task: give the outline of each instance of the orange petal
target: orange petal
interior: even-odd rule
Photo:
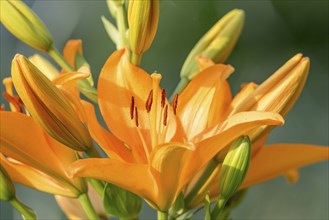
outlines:
[[[263,147],[252,160],[245,180],[243,184],[242,183],[242,188],[246,188],[251,186],[274,178],[286,174],[289,170],[294,169],[312,164],[321,161],[329,159],[329,148],[327,147],[313,145],[301,144],[274,144]]]
[[[242,112],[234,115],[229,118],[220,125],[217,130],[217,134],[213,130],[209,132],[212,134],[209,138],[205,139],[201,138],[202,141],[196,145],[196,149],[193,153],[191,159],[191,163],[186,172],[186,180],[190,179],[193,175],[204,167],[211,158],[212,158],[220,151],[239,136],[244,135],[253,128],[264,125],[283,125],[283,118],[279,114],[267,112]]]
[[[148,165],[140,164],[127,163],[112,159],[105,158],[101,159],[97,158],[92,158],[88,159],[84,159],[74,162],[68,170],[69,175],[76,177],[89,177],[103,180],[109,182],[132,192],[143,197],[144,198],[151,201],[155,201],[157,193],[156,185],[154,181],[151,173],[149,169]]]
[[[99,124],[95,114],[94,107],[93,105],[85,101],[82,102],[82,103],[86,112],[87,118],[87,122],[89,130],[92,136],[95,140],[110,158],[122,160],[128,162],[133,162],[134,160],[131,150],[126,147],[122,142],[113,135],[107,131]]]
[[[157,203],[156,203],[161,210],[165,211],[169,209],[183,186],[181,184],[181,174],[184,168],[187,164],[186,162],[190,154],[191,150],[188,146],[178,143],[169,143],[167,144],[161,145],[154,149],[150,158],[151,171],[157,183],[158,189],[158,194]]]
[[[64,57],[70,65],[71,67],[76,68],[76,54],[78,53],[82,54],[82,40],[78,39],[76,40],[71,40],[67,41],[67,42],[63,50],[63,55]]]
[[[179,117],[185,130],[188,140],[190,140],[205,129],[218,123],[223,120],[223,117],[228,105],[231,101],[231,94],[230,89],[225,79],[235,70],[231,66],[227,65],[217,64],[206,69],[196,76],[188,85],[179,97],[177,111]]]
[[[130,116],[130,109],[132,96],[134,96],[135,105],[138,110],[138,119],[141,126],[147,125],[149,124],[145,107],[145,103],[150,91],[152,88],[152,82],[150,76],[141,69],[131,65],[128,59],[128,53],[125,49],[114,52],[107,61],[104,66],[99,77],[98,88],[98,94],[100,110],[107,125],[113,134],[126,143],[131,147],[135,147],[137,151],[144,152],[140,137],[136,131],[136,125],[135,120],[132,120]],[[150,141],[148,137],[147,145],[150,145]]]
[[[51,172],[55,172],[59,173],[63,171],[58,161],[58,159],[49,146],[48,142],[45,138],[45,133],[39,125],[30,117],[23,114],[10,112],[6,112],[0,111],[1,121],[1,125],[0,129],[1,139],[1,152],[7,156],[11,157],[25,164],[42,169],[45,169]]]
[[[53,194],[71,197],[76,197],[77,195],[66,187],[65,185],[52,178],[52,177],[45,174],[32,167],[6,158],[0,154],[1,160],[1,165],[3,165],[13,180],[13,181],[34,189]]]
[[[235,95],[230,105],[230,112],[242,103],[257,87],[258,85],[252,82],[243,86],[239,92]]]
[[[153,114],[147,112],[145,105],[152,88],[152,78],[146,72],[130,63],[127,50],[123,49],[112,54],[105,64],[99,77],[98,90],[99,104],[101,112],[107,125],[111,132],[130,147],[135,149],[146,162],[145,148],[151,149],[151,124],[156,120],[156,125],[160,127],[162,123],[161,119],[164,110],[161,106],[162,95],[160,88],[156,85],[153,91],[158,101],[156,107],[156,119],[151,118]],[[169,106],[167,115],[168,121],[172,127],[165,132],[165,140],[170,140],[175,133],[175,118],[170,106]],[[134,107],[137,108],[138,122],[138,127],[136,121],[136,112],[134,113]],[[132,105],[132,97],[134,97],[134,105]],[[157,128],[158,134],[162,130]],[[167,98],[164,103],[168,104]],[[157,78],[161,78],[158,73]],[[156,106],[152,105],[152,109]]]

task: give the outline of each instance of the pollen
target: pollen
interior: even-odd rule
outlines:
[[[145,104],[145,106],[148,114],[151,110],[151,109],[153,101],[153,90],[150,90],[147,100]]]
[[[164,109],[163,120],[163,125],[166,126],[167,124],[168,110],[168,105],[166,105]]]
[[[178,94],[175,94],[175,95],[172,102],[173,109],[175,116],[176,114],[176,113],[178,102]]]

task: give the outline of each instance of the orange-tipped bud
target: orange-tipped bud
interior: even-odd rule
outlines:
[[[89,133],[84,125],[80,120],[78,116],[69,102],[56,86],[37,68],[25,57],[21,55],[16,55],[12,63],[12,78],[16,89],[21,99],[32,116],[43,128],[51,136],[62,143],[75,150],[81,151],[85,151],[92,147],[92,141]]]

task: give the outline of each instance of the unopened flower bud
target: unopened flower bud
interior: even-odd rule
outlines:
[[[33,117],[50,136],[69,147],[75,150],[81,151],[85,151],[92,147],[92,141],[89,133],[84,125],[79,118],[74,109],[66,98],[56,86],[37,68],[26,58],[21,55],[16,55],[12,63],[12,77],[16,90],[26,107]]]
[[[44,24],[36,14],[25,4],[19,0],[11,1],[7,0],[3,0],[1,3],[1,10],[0,17],[3,24],[12,34],[25,43],[38,50],[45,51],[47,52],[52,45],[53,41],[51,35],[48,30]]]
[[[142,202],[141,198],[134,194],[128,191],[109,183],[108,182],[104,190],[103,205],[107,213],[118,217],[121,219],[134,219],[138,218],[142,206]]]
[[[220,171],[220,186],[219,184],[220,190],[220,196],[226,200],[230,198],[237,191],[244,179],[246,175],[247,171],[249,167],[251,147],[250,141],[248,136],[242,136],[236,140],[231,146],[225,158]]]
[[[208,58],[212,60],[216,63],[223,63],[227,59],[234,47],[240,35],[243,26],[244,20],[244,10],[234,9],[228,13],[217,22],[197,43],[189,54],[183,65],[181,72],[181,78],[185,78],[189,80],[193,79],[199,71],[198,66],[196,62],[196,56],[201,55]]]
[[[9,201],[14,198],[16,193],[14,186],[10,177],[2,165],[0,165],[0,199],[5,201]]]
[[[56,68],[53,64],[46,59],[40,55],[38,54],[34,54],[34,55],[29,57],[29,59],[33,65],[35,65],[40,71],[46,75],[48,79],[52,80],[58,76],[60,72]]]
[[[145,51],[149,49],[152,43],[155,36],[158,24],[159,14],[159,0],[151,0],[143,1],[137,0],[129,1],[128,15],[129,33],[130,48],[132,52],[133,59],[132,60],[134,64],[141,62],[139,61],[140,57]],[[134,59],[138,59],[135,63]]]

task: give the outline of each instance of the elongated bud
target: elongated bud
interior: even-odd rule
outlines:
[[[220,171],[220,178],[219,182],[220,192],[220,196],[226,200],[230,198],[237,191],[244,179],[248,170],[249,166],[251,147],[250,141],[248,136],[242,136],[236,140],[231,146],[225,158]]]
[[[45,51],[47,52],[53,43],[52,38],[47,28],[36,14],[25,4],[19,0],[12,1],[6,0],[1,0],[1,10],[0,17],[3,24],[12,34],[25,43],[38,50]]]
[[[239,102],[233,109],[234,109],[230,114],[232,114],[243,111],[265,111],[278,113],[284,117],[289,112],[300,95],[304,87],[308,74],[310,66],[310,59],[301,55],[303,54],[297,54],[289,60],[266,80],[256,88],[246,97]],[[252,142],[261,138],[273,127],[269,126],[263,126],[253,130],[248,134]]]
[[[121,219],[134,219],[138,218],[142,206],[142,202],[141,198],[134,194],[130,192],[120,188],[112,184],[108,183],[107,183],[104,190],[103,201],[103,206],[105,210],[109,215],[113,215],[118,217]]]
[[[149,49],[152,43],[155,36],[158,24],[159,14],[159,0],[149,0],[143,1],[137,0],[129,1],[128,16],[129,32],[129,36],[130,48],[132,52],[133,59],[132,60],[134,64],[139,64],[140,60],[140,56],[147,50]],[[136,63],[134,60],[134,57],[137,57]]]
[[[46,59],[40,55],[38,54],[34,54],[33,56],[29,57],[29,59],[31,62],[33,64],[43,73],[47,76],[48,79],[52,80],[58,76],[59,74],[59,70],[57,70],[55,66],[52,64]]]
[[[0,165],[0,199],[5,201],[9,201],[14,198],[16,193],[14,186],[10,177],[2,165]]]
[[[227,59],[234,47],[240,35],[243,26],[244,20],[244,10],[234,9],[228,13],[217,22],[197,43],[189,54],[183,65],[181,72],[181,78],[186,78],[190,80],[194,78],[199,71],[198,66],[195,59],[197,55],[201,55],[208,58],[212,60],[216,63],[223,63]]]
[[[32,116],[48,134],[60,142],[75,150],[82,151],[88,150],[92,145],[91,138],[85,126],[80,120],[78,116],[69,102],[56,86],[38,69],[26,58],[21,55],[16,55],[12,63],[12,78],[16,89],[21,99]]]

